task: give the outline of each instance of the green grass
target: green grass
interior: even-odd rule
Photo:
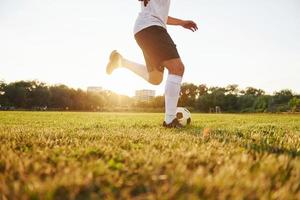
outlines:
[[[192,126],[183,130],[166,130],[160,126],[163,118],[162,114],[89,113],[29,112],[0,112],[0,199],[182,199],[300,199],[300,115],[219,115],[197,114],[193,115]]]

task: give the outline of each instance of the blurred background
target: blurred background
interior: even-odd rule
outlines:
[[[111,76],[105,75],[105,68],[109,54],[114,49],[119,50],[124,56],[137,62],[144,63],[142,54],[134,39],[132,29],[140,7],[140,2],[130,0],[114,1],[92,0],[0,0],[0,80],[11,82],[19,80],[38,80],[51,84],[62,83],[74,88],[80,88],[85,90],[90,86],[98,86],[122,94],[134,96],[137,89],[148,89],[155,90],[156,94],[163,94],[164,84],[160,86],[152,86],[130,72],[123,69],[118,70]],[[300,93],[300,1],[296,0],[191,0],[186,1],[178,0],[172,0],[170,15],[178,18],[191,19],[197,22],[199,26],[199,31],[195,33],[185,30],[180,27],[169,27],[169,31],[178,47],[179,52],[186,66],[184,81],[196,84],[206,84],[210,86],[226,86],[230,84],[237,84],[243,88],[250,86],[262,89],[269,93],[283,89],[290,89],[296,92]]]

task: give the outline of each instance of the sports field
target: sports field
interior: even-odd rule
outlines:
[[[182,130],[166,130],[160,126],[163,118],[163,114],[88,113],[56,112],[0,112],[0,199],[182,199],[300,199],[300,115],[287,115],[282,114],[274,115],[265,114],[253,115],[240,115],[226,114],[222,115],[194,114],[192,120],[192,126]]]

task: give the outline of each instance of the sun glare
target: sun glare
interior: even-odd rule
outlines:
[[[116,69],[118,70],[114,71],[112,75],[108,77],[107,82],[107,86],[106,84],[105,89],[108,89],[115,92],[119,94],[131,96],[133,96],[135,92],[135,90],[142,89],[143,89],[148,86],[147,85],[145,81],[140,78],[136,76],[131,72],[128,71],[124,69]]]

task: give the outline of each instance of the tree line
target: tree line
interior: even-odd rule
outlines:
[[[158,96],[149,101],[137,101],[135,98],[117,94],[113,92],[106,90],[99,92],[89,92],[78,89],[74,89],[64,85],[48,85],[42,82],[36,81],[20,81],[9,83],[0,81],[0,109],[4,110],[15,109],[46,110],[67,110],[90,111],[162,111],[164,107],[164,96]],[[266,94],[264,90],[251,87],[244,89],[239,89],[238,85],[229,85],[226,87],[209,87],[204,84],[197,85],[190,83],[184,83],[181,88],[179,106],[184,106],[194,111],[205,112],[215,112],[215,108],[220,108],[222,112],[283,112],[292,111],[290,112],[300,111],[300,96],[287,89],[276,92],[272,95]]]
[[[229,85],[226,87],[207,87],[206,85],[202,84],[198,86],[193,84],[183,83],[181,90],[181,97],[179,101],[179,105],[185,105],[188,107],[190,107],[202,112],[208,112],[212,110],[217,107],[221,108],[222,112],[285,112],[289,111],[294,112],[299,110],[300,106],[300,95],[294,94],[291,90],[287,89],[281,90],[271,95],[266,94],[264,90],[252,87],[248,87],[245,89],[239,89],[238,85],[235,84]]]

